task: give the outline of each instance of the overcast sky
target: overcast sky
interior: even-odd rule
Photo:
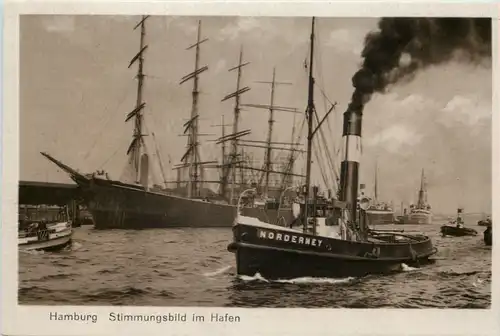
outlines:
[[[110,16],[22,16],[20,27],[20,84],[21,180],[68,182],[66,175],[37,153],[46,151],[67,164],[84,172],[105,169],[115,176],[120,173],[126,160],[125,152],[131,138],[132,123],[124,124],[125,115],[134,108],[136,91],[136,67],[126,68],[139,47],[139,33],[132,30],[140,17]],[[490,66],[476,66],[454,62],[420,72],[413,81],[393,87],[384,95],[375,95],[365,109],[363,124],[363,153],[361,178],[371,193],[376,160],[379,168],[379,197],[397,203],[416,200],[421,168],[426,170],[430,203],[437,212],[454,212],[457,206],[464,206],[467,212],[489,212],[491,207],[491,114],[492,86]],[[277,80],[290,82],[294,85],[278,87],[275,100],[277,105],[305,109],[307,94],[307,74],[303,66],[309,50],[310,18],[288,18],[208,17],[202,19],[202,37],[208,37],[201,50],[201,65],[208,65],[210,70],[200,75],[200,132],[219,135],[220,129],[209,126],[219,123],[222,113],[230,123],[233,101],[220,102],[225,95],[235,90],[236,74],[227,70],[237,64],[240,46],[244,47],[244,61],[250,62],[243,74],[243,85],[252,87],[242,98],[243,103],[268,104],[270,97],[269,87],[254,81],[269,81],[276,65]],[[147,103],[145,114],[147,133],[154,132],[167,173],[172,164],[177,164],[185,149],[186,138],[178,136],[190,113],[192,81],[179,86],[179,80],[194,69],[194,50],[184,50],[196,40],[197,17],[152,17],[147,22],[147,37],[145,99]],[[376,27],[377,19],[321,19],[317,20],[316,80],[330,100],[338,102],[337,113],[329,119],[337,131],[352,91],[350,76],[358,69],[364,36]],[[251,138],[264,140],[267,129],[267,110],[247,109],[242,114],[242,128],[252,128]],[[274,141],[290,141],[292,114],[277,112]],[[221,150],[212,143],[206,143],[202,152],[202,160],[214,160]],[[325,114],[325,104],[320,92],[316,93],[316,102],[319,115]],[[337,141],[341,134],[328,134],[330,142]],[[264,156],[263,150],[254,150],[258,159]],[[321,181],[317,169],[312,180]]]

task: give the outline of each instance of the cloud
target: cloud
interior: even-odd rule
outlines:
[[[404,147],[409,146],[415,146],[421,141],[422,137],[417,132],[406,125],[400,124],[394,124],[389,127],[384,129],[378,133],[371,137],[366,141],[367,146],[383,146],[387,151],[395,153],[399,151]]]
[[[214,68],[213,72],[216,73],[218,73],[222,71],[226,68],[226,60],[224,59],[219,59],[215,65]]]
[[[364,31],[353,29],[343,29],[337,29],[333,31],[329,34],[327,45],[331,46],[341,52],[347,53],[351,53],[359,57],[361,54],[363,47],[364,36],[366,35],[366,31]]]
[[[274,18],[240,17],[226,25],[220,30],[216,38],[220,41],[241,39],[243,35],[246,35],[253,39],[261,41],[269,41],[276,39],[281,42],[291,45],[299,45],[308,41],[309,36],[307,28],[309,26],[302,26],[300,19],[284,20],[277,20]]]
[[[428,103],[425,98],[421,95],[417,94],[411,94],[399,102],[402,108],[403,107],[409,107],[420,106]]]
[[[470,126],[474,126],[483,120],[491,118],[491,105],[479,100],[477,96],[466,96],[456,95],[449,101],[441,111],[443,114],[443,118],[450,120],[450,119]]]
[[[223,40],[230,39],[228,40],[233,40],[239,37],[243,33],[257,29],[263,30],[261,26],[263,22],[263,19],[258,19],[254,17],[243,17],[238,19],[233,23],[231,23],[222,28],[218,36],[218,39]]]
[[[55,15],[56,16],[51,16],[43,19],[42,23],[46,31],[50,32],[63,33],[69,33],[74,31],[75,27],[75,16]]]

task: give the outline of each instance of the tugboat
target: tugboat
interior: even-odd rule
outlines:
[[[463,208],[457,208],[457,215],[456,219],[451,221],[448,225],[441,226],[440,230],[443,237],[448,236],[454,236],[458,237],[467,236],[476,236],[478,233],[475,229],[469,228],[464,227],[464,222],[462,216],[463,212]]]
[[[61,208],[57,207],[50,207],[45,206],[42,208],[39,207],[21,206],[19,214],[18,248],[21,250],[39,250],[52,251],[59,250],[71,244],[73,231],[68,209],[66,206]]]
[[[332,110],[334,105],[313,130],[315,110],[313,95],[314,83],[313,72],[314,32],[315,18],[313,18],[310,45],[308,102],[306,113],[308,122],[307,141],[306,182],[302,190],[303,198],[293,206],[301,211],[297,215],[298,229],[289,224],[287,228],[242,215],[238,208],[233,227],[233,241],[228,246],[228,250],[235,254],[237,274],[251,276],[259,274],[267,279],[287,279],[306,276],[317,277],[330,277],[363,276],[369,274],[384,273],[400,270],[403,263],[410,265],[420,265],[429,261],[429,257],[437,252],[429,237],[422,235],[374,232],[368,229],[366,211],[371,203],[368,199],[358,200],[359,160],[361,156],[361,127],[363,104],[354,98],[343,116],[343,135],[345,155],[341,165],[339,200],[329,199],[331,212],[317,207],[317,187],[310,187],[312,142],[316,132]],[[241,194],[240,198],[253,190],[249,189]],[[338,226],[331,225],[338,222]]]

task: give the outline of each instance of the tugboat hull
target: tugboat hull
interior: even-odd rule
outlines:
[[[287,279],[301,277],[334,277],[363,276],[369,274],[389,273],[400,269],[402,263],[409,265],[422,264],[428,262],[428,258],[437,252],[428,237],[418,236],[411,244],[407,242],[381,243],[347,241],[328,237],[308,235],[296,230],[278,228],[274,225],[262,226],[247,225],[238,223],[233,228],[234,240],[228,247],[229,251],[235,253],[238,275],[253,276],[258,273],[267,279]]]
[[[455,226],[442,225],[444,226],[441,226],[441,232],[442,236],[454,236],[458,237],[467,236],[475,236],[479,233],[475,230],[470,228],[459,228]]]
[[[292,250],[268,249],[250,245],[240,244],[232,245],[237,249],[236,254],[237,274],[242,275],[253,276],[258,273],[266,279],[290,279],[302,277],[326,277],[330,278],[359,277],[371,274],[387,274],[401,270],[401,264],[404,263],[410,266],[420,265],[429,261],[427,260],[414,260],[410,259],[406,260],[369,260],[361,258],[355,259],[346,258],[342,255],[320,255],[313,253],[305,253]]]

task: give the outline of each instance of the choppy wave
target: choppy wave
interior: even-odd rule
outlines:
[[[127,305],[150,306],[220,306],[243,307],[287,307],[406,308],[488,308],[491,303],[491,248],[485,248],[480,237],[450,238],[444,239],[439,236],[439,226],[425,226],[439,251],[435,258],[436,262],[432,265],[415,268],[402,264],[399,272],[385,276],[371,276],[339,279],[303,277],[289,280],[268,280],[258,274],[252,277],[236,276],[234,264],[234,256],[226,250],[227,242],[232,239],[230,229],[188,229],[121,231],[97,231],[86,227],[76,228],[72,246],[60,252],[19,251],[19,300],[21,304],[58,305]]]

